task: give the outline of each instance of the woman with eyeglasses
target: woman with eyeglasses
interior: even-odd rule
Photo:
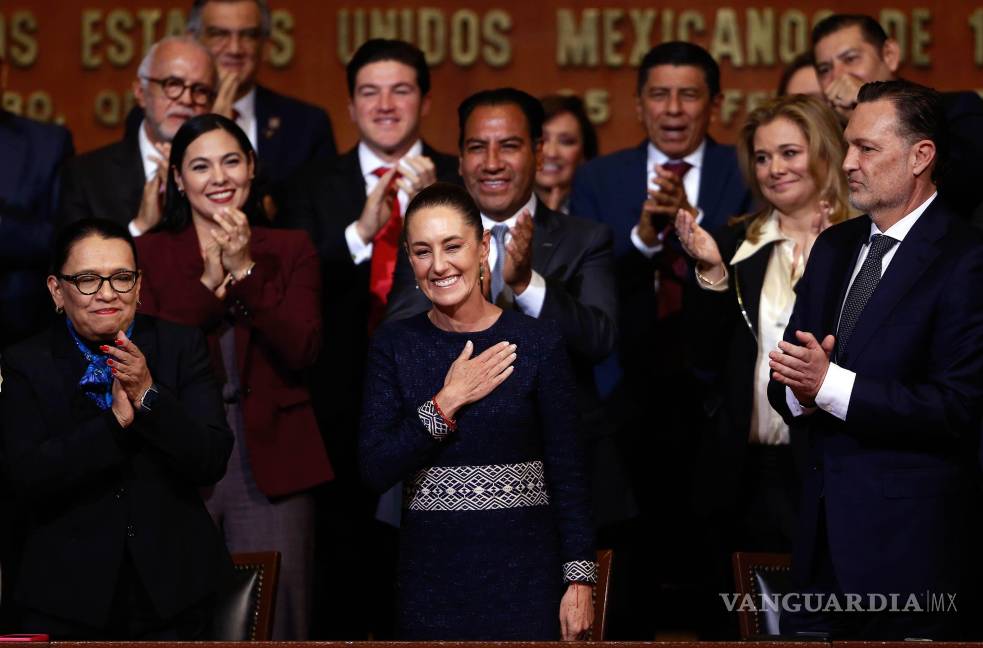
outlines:
[[[310,489],[334,477],[315,418],[305,375],[321,348],[320,273],[317,253],[305,232],[252,227],[250,223],[263,220],[262,207],[252,187],[257,162],[248,138],[235,122],[213,113],[189,119],[172,140],[164,215],[158,231],[139,237],[143,288],[141,312],[201,328],[207,335],[216,374],[220,377],[228,422],[236,439],[227,474],[205,501],[232,552],[278,550],[282,558],[273,636],[276,640],[303,639],[307,637],[314,543],[314,501]]]
[[[3,464],[23,515],[3,522],[18,527],[24,542],[18,575],[4,565],[4,578],[16,577],[15,595],[21,631],[48,634],[53,639],[102,640],[177,640],[208,639],[213,599],[232,570],[228,553],[197,492],[217,482],[225,472],[233,440],[225,420],[220,394],[212,373],[204,337],[197,330],[136,314],[142,284],[134,241],[125,227],[107,220],[85,219],[68,225],[56,237],[53,270],[46,281],[57,312],[63,314],[49,329],[4,351],[0,403]]]

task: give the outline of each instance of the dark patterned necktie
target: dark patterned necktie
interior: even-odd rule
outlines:
[[[847,349],[847,344],[863,309],[879,283],[882,273],[882,260],[884,256],[899,240],[879,234],[875,234],[871,237],[868,253],[850,289],[844,304],[836,336],[836,345],[838,353],[842,354]]]
[[[505,238],[509,231],[509,227],[502,223],[494,225],[491,231],[496,247],[496,259],[491,272],[491,302],[499,304],[500,297],[507,304],[509,292],[505,283],[503,273],[505,261],[506,249],[506,243]]]
[[[674,220],[674,216],[668,219],[668,223],[663,231],[664,246],[659,260],[657,272],[658,287],[658,317],[661,319],[677,313],[681,310],[683,288],[688,271],[688,265],[685,258],[669,243],[668,238]],[[676,175],[681,183],[688,171],[692,168],[691,164],[683,160],[670,160],[662,165],[663,169]]]

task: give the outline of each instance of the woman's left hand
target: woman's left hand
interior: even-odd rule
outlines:
[[[141,398],[152,385],[153,381],[144,356],[138,347],[121,331],[116,336],[115,345],[104,345],[99,348],[111,357],[108,363],[111,369],[113,376],[122,388],[134,408],[138,407]]]
[[[571,582],[561,600],[559,619],[560,619],[562,640],[570,641],[585,639],[594,621],[593,608],[592,585],[576,582]]]
[[[232,275],[235,280],[240,280],[242,276],[253,264],[250,247],[251,231],[246,215],[237,208],[225,208],[214,215],[215,222],[221,226],[222,232],[212,233],[222,250],[222,264],[226,271]]]

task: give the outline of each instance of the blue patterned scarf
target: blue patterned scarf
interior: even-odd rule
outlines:
[[[106,354],[93,352],[79,337],[70,319],[66,318],[67,327],[76,345],[88,364],[85,373],[79,383],[80,390],[102,410],[110,410],[112,403],[112,373],[106,361],[111,357]],[[132,322],[126,332],[126,337],[130,338],[133,328]]]

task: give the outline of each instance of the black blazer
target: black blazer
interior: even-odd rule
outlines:
[[[793,555],[793,568],[799,579],[808,583],[817,546],[825,542],[840,586],[844,592],[960,592],[974,577],[968,574],[967,563],[976,546],[969,530],[979,511],[975,498],[981,413],[983,399],[983,238],[935,199],[903,240],[857,322],[846,350],[836,349],[837,364],[856,373],[845,422],[819,409],[809,417],[810,467],[804,479],[801,517]],[[862,216],[828,228],[818,237],[797,290],[797,300],[784,339],[793,340],[795,329],[811,332],[818,340],[835,333],[840,311],[862,244],[870,237],[870,217]],[[784,386],[773,380],[769,386],[769,402],[792,424]],[[825,515],[826,532],[819,531],[819,520]]]
[[[62,176],[62,186],[58,220],[59,224],[94,217],[107,218],[125,226],[138,214],[146,180],[136,130],[122,140],[73,158],[65,166]]]
[[[204,507],[197,489],[216,483],[224,474],[233,443],[202,335],[196,330],[138,315],[131,339],[142,350],[161,395],[152,413],[139,415],[128,429],[120,429],[111,411],[101,411],[76,388],[86,366],[62,318],[47,330],[4,351],[3,388],[0,400],[4,468],[26,513],[24,547],[16,595],[22,607],[99,627],[108,621],[122,559],[127,552],[158,614],[167,619],[217,590],[232,568],[222,537]]]
[[[324,346],[314,369],[312,391],[326,444],[339,478],[355,477],[356,459],[355,448],[362,397],[362,385],[368,345],[369,285],[371,262],[356,265],[352,260],[344,234],[345,229],[360,216],[366,200],[366,186],[356,146],[334,160],[317,160],[310,163],[288,184],[280,202],[282,207],[275,221],[278,227],[303,229],[308,232],[321,258]],[[422,152],[435,163],[438,180],[460,184],[457,157],[441,153],[424,143]]]

